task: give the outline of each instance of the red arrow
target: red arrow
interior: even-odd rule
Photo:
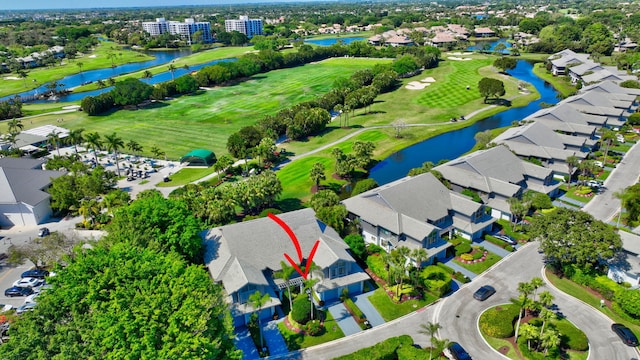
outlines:
[[[281,227],[282,227],[289,237],[295,246],[300,264],[302,263],[303,259],[301,247],[298,240],[296,236],[290,227],[283,221],[272,213],[268,213],[268,217],[277,223]],[[284,256],[296,271],[306,280],[310,271],[312,260],[315,254],[320,243],[317,239],[307,259],[307,263],[304,272],[303,272],[298,264],[286,253],[284,253]]]

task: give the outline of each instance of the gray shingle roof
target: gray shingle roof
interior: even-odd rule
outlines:
[[[223,226],[219,228],[211,229],[205,237],[205,261],[213,278],[217,281],[222,281],[226,290],[230,293],[239,289],[249,283],[258,284],[270,284],[270,279],[266,277],[270,273],[281,269],[280,261],[285,261],[284,253],[289,254],[294,261],[298,261],[296,250],[293,244],[283,229],[275,222],[267,217],[251,221]],[[316,219],[314,211],[310,208],[277,215],[292,229],[298,240],[304,257],[308,256],[317,239],[321,241],[313,261],[322,268],[326,268],[339,259],[354,262],[353,258],[347,253],[348,246],[335,230]]]
[[[41,159],[21,158],[5,157],[0,159],[0,167],[16,169],[42,169],[42,165],[46,163],[46,161]]]
[[[640,89],[626,88],[621,87],[613,81],[609,80],[605,80],[605,81],[584,87],[581,90],[582,93],[586,92],[593,91],[609,93],[616,94],[614,93],[620,94],[624,94],[636,96],[640,96]]]
[[[565,102],[549,108],[539,110],[525,118],[525,120],[530,120],[547,119],[570,123],[582,124],[583,125],[595,124],[602,127],[606,122],[606,117],[588,114],[581,112],[570,104]]]
[[[534,120],[540,123],[553,130],[568,133],[576,134],[576,136],[591,137],[596,133],[597,127],[593,125],[589,125],[578,123],[568,122],[557,120],[550,119],[546,118],[538,118]],[[602,121],[605,122],[607,121],[607,117],[602,117]],[[587,114],[582,114],[585,115],[592,116]]]
[[[34,206],[47,199],[51,196],[42,190],[49,186],[52,178],[56,178],[65,174],[57,171],[36,170],[32,169],[42,163],[41,161],[35,161],[28,159],[4,160],[9,158],[2,158],[0,164],[4,164],[0,169],[0,203],[11,204],[21,202],[29,205]]]

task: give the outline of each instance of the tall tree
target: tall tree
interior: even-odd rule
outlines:
[[[127,142],[126,146],[133,154],[138,155],[142,152],[143,149],[141,145],[137,142],[133,140],[131,140]]]
[[[78,152],[77,146],[83,143],[85,139],[84,140],[83,134],[82,134],[84,130],[83,128],[78,128],[80,129],[74,129],[70,130],[68,136],[67,135],[67,140],[69,144],[74,146],[74,151],[77,156]]]
[[[249,301],[253,308],[256,309],[258,316],[258,324],[260,335],[261,349],[264,348],[264,344],[263,333],[261,324],[261,320],[260,313],[264,305],[270,300],[270,296],[267,294],[263,294],[258,290],[249,296]]]
[[[574,155],[570,155],[572,156],[567,157],[566,161],[569,175],[568,176],[568,185],[570,188],[571,184],[574,171],[578,166],[580,162],[579,158]]]
[[[433,348],[435,347],[434,342],[437,338],[438,331],[443,327],[438,323],[427,322],[427,324],[420,324],[420,328],[418,331],[419,333],[427,335],[429,338],[431,343],[429,355],[429,359],[431,360],[433,356]]]
[[[86,146],[92,150],[93,150],[94,156],[96,163],[98,163],[97,152],[101,149],[102,145],[102,140],[100,134],[96,132],[94,132],[86,134],[85,138]]]
[[[177,69],[177,67],[172,63],[168,66],[168,70],[170,71],[172,78],[172,80],[175,80],[174,75],[174,74]]]
[[[613,131],[609,129],[603,129],[603,133],[602,133],[600,141],[602,145],[604,145],[603,161],[602,162],[603,166],[606,166],[607,156],[611,145],[616,139],[616,133]]]
[[[153,77],[153,73],[151,71],[147,70],[146,69],[143,73],[142,78],[148,80],[149,80]]]
[[[117,170],[117,175],[120,176],[119,161],[119,152],[124,146],[124,141],[116,135],[115,131],[114,133],[104,136],[105,140],[105,145],[108,151],[113,153],[116,166]]]
[[[7,124],[8,130],[10,134],[17,134],[21,132],[24,127],[21,120],[19,119],[15,119],[15,118],[7,122]]]
[[[310,176],[311,180],[314,182],[317,192],[319,189],[319,182],[326,179],[325,170],[324,164],[319,162],[315,162],[310,171]]]
[[[55,148],[57,152],[58,156],[60,156],[59,148],[60,142],[60,140],[59,133],[54,130],[48,134],[47,135],[47,142]]]
[[[531,238],[540,241],[540,247],[549,261],[559,268],[566,264],[573,264],[579,267],[588,269],[603,265],[621,251],[622,244],[619,235],[609,226],[601,221],[595,219],[589,214],[581,211],[559,208],[552,214],[545,216],[538,216],[533,218],[529,227]]]
[[[287,264],[283,261],[280,262],[281,268],[281,269],[279,273],[280,278],[284,281],[288,292],[289,306],[290,309],[292,309],[292,303],[291,286],[290,281],[292,276],[295,272],[296,271],[294,267]]]
[[[504,83],[500,80],[485,77],[479,81],[478,86],[480,94],[484,97],[484,103],[487,103],[488,98],[493,96],[498,98],[504,95],[505,93]]]

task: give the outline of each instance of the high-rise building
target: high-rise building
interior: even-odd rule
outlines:
[[[261,19],[251,19],[247,16],[240,16],[238,20],[225,20],[225,31],[228,32],[237,31],[244,34],[249,38],[253,37],[255,35],[263,35],[263,24]]]
[[[157,18],[155,22],[143,22],[142,24],[143,30],[149,33],[150,35],[155,36],[165,33],[169,33],[173,35],[179,35],[186,40],[190,44],[194,41],[193,34],[199,31],[202,35],[202,41],[206,43],[212,42],[211,28],[209,22],[197,22],[192,18],[188,18],[183,22],[172,21],[166,22],[165,18]]]

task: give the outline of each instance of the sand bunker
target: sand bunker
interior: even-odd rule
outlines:
[[[78,105],[68,105],[70,106],[66,106],[61,109],[65,110],[75,110],[80,109],[80,106]]]
[[[413,82],[409,82],[405,87],[406,89],[413,90],[421,90],[431,85],[431,83],[426,83],[415,81],[411,81]]]
[[[4,77],[4,80],[21,80],[17,77],[9,76],[11,77]]]
[[[473,60],[470,58],[463,58],[451,56],[450,55],[447,59],[451,60],[460,61],[464,61]]]
[[[423,79],[422,78],[421,82],[426,83],[433,83],[437,81],[432,77],[428,77]]]
[[[455,52],[451,53],[448,54],[452,55],[463,56],[471,55],[474,53],[470,52],[463,52],[465,53],[459,52]]]
[[[88,58],[96,58],[96,55],[95,54],[93,55],[88,56]]]

